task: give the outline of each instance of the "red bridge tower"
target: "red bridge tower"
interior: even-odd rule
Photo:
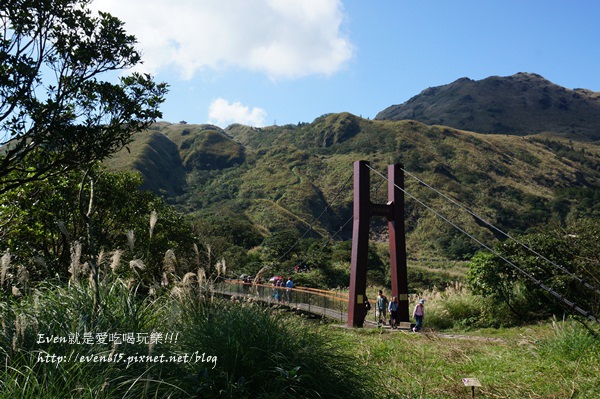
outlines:
[[[369,164],[365,161],[356,161],[354,165],[354,211],[350,285],[348,309],[348,327],[362,327],[365,319],[365,299],[370,217],[375,216],[386,217],[388,221],[390,254],[391,282],[392,296],[397,296],[399,301],[398,317],[400,322],[409,322],[408,286],[404,218],[404,176],[402,170],[402,165],[388,165],[388,204],[373,204],[370,200],[370,183]]]

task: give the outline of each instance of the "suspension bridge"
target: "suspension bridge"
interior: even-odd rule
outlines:
[[[348,293],[340,290],[327,290],[305,287],[298,287],[290,288],[252,282],[248,283],[238,279],[220,281],[211,288],[212,292],[242,302],[260,302],[268,306],[285,308],[297,313],[318,317],[346,324],[348,320]],[[374,327],[378,326],[373,308],[370,312],[365,311],[365,318],[363,326]],[[408,322],[399,323],[399,329],[410,329],[412,325]],[[389,328],[389,324],[380,327]]]
[[[215,285],[213,292],[230,297],[235,300],[250,302],[261,302],[271,306],[277,306],[286,307],[299,312],[317,316],[345,323],[347,321],[348,305],[348,295],[340,291],[324,290],[312,288],[300,287],[290,288],[258,283],[248,283],[241,280],[232,279],[223,281]]]
[[[404,202],[406,197],[423,207],[464,235],[499,258],[515,270],[520,273],[569,311],[599,324],[598,316],[555,290],[547,283],[513,261],[500,254],[487,244],[407,190],[403,184],[406,175],[445,200],[461,212],[465,212],[483,225],[516,243],[568,277],[594,295],[600,295],[600,290],[563,266],[552,261],[531,247],[495,226],[451,197],[443,193],[397,164],[388,166],[388,176],[372,167],[365,161],[356,161],[353,172],[341,186],[322,212],[313,219],[302,236],[278,258],[282,261],[315,227],[320,220],[340,196],[354,176],[354,214],[330,237],[331,241],[349,225],[353,222],[351,272],[349,293],[300,287],[291,288],[262,284],[257,279],[251,283],[235,280],[225,280],[215,287],[215,292],[248,301],[258,301],[273,305],[284,306],[298,311],[339,321],[351,327],[359,327],[376,324],[369,320],[365,311],[367,258],[369,222],[372,217],[383,217],[387,219],[389,232],[391,285],[392,296],[398,297],[399,303],[398,318],[403,328],[410,328],[407,271],[407,258],[405,244]],[[387,181],[388,201],[384,204],[373,203],[370,198]],[[380,184],[371,189],[370,180],[371,173],[381,178]]]

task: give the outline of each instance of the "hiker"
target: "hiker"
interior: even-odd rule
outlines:
[[[376,314],[375,314],[377,321],[377,325],[378,327],[383,324],[385,324],[385,320],[387,315],[387,311],[388,301],[387,297],[384,295],[382,290],[378,290],[378,295],[376,301]]]
[[[397,317],[398,319],[398,311],[399,305],[397,296],[393,296],[391,302],[390,300],[388,308],[390,315],[390,325],[392,329],[396,328],[398,322]]]
[[[415,318],[416,322],[415,328],[414,326],[413,328],[413,332],[417,332],[422,328],[422,324],[424,315],[424,305],[425,301],[424,299],[420,299],[419,303],[415,306],[413,313],[413,317]]]
[[[371,305],[366,294],[365,295],[365,320],[367,316],[367,315],[371,308]]]
[[[243,281],[243,285],[242,283],[243,289],[243,293],[247,294],[248,292],[249,294],[249,289],[252,284],[249,276],[245,275],[244,274]]]
[[[294,286],[293,282],[291,278],[292,277],[288,277],[287,281],[285,286],[287,287],[286,294],[286,298],[288,302],[291,302],[292,289]]]

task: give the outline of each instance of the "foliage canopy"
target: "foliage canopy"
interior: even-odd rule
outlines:
[[[509,306],[513,312],[524,318],[536,317],[559,313],[565,304],[548,295],[548,291],[540,287],[539,281],[559,295],[567,299],[598,318],[600,307],[599,282],[600,264],[599,253],[600,221],[593,219],[583,219],[572,223],[566,228],[549,228],[542,232],[519,237],[518,241],[509,241],[496,245],[495,250],[499,256],[481,252],[470,261],[470,268],[467,276],[470,286],[474,293],[489,296]],[[509,260],[523,271],[518,270],[499,257]],[[525,246],[535,248],[535,252],[529,251]]]
[[[107,157],[128,143],[133,133],[147,127],[161,115],[158,107],[163,101],[168,87],[165,83],[156,84],[150,76],[136,73],[120,78],[117,84],[102,79],[112,72],[131,67],[141,62],[141,56],[135,48],[136,39],[125,32],[122,22],[109,14],[100,12],[96,17],[87,7],[90,0],[5,0],[0,11],[0,194],[27,182],[39,180],[92,164]]]
[[[110,173],[100,170],[93,170],[93,193],[90,186],[80,183],[90,175],[75,170],[62,176],[55,176],[42,181],[26,183],[0,197],[0,252],[9,254],[13,269],[27,270],[30,280],[37,281],[52,278],[66,280],[75,263],[96,262],[100,263],[101,253],[105,254],[119,252],[122,261],[143,260],[146,269],[141,274],[146,283],[161,280],[163,272],[163,259],[170,249],[177,257],[176,271],[181,274],[186,272],[191,260],[195,258],[192,227],[181,215],[154,193],[139,190],[141,177],[128,173]],[[94,204],[93,211],[86,220],[81,209],[88,206],[91,196]],[[23,289],[26,281],[9,282]],[[91,236],[88,230],[88,222],[94,227]],[[12,274],[17,281],[18,272],[13,270]],[[77,257],[74,253],[76,247],[79,252]],[[127,268],[119,267],[120,272]],[[7,278],[6,287],[10,289]]]

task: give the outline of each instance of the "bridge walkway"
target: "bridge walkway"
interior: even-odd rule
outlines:
[[[259,301],[272,306],[283,306],[304,313],[318,316],[346,324],[348,319],[348,298],[347,293],[339,291],[324,290],[302,287],[291,288],[281,287],[265,284],[247,284],[240,280],[227,280],[214,286],[214,292],[231,297],[236,297],[248,301]],[[364,328],[377,328],[373,309],[366,317]],[[400,329],[410,329],[409,323],[401,323]],[[383,328],[390,329],[386,324]]]

